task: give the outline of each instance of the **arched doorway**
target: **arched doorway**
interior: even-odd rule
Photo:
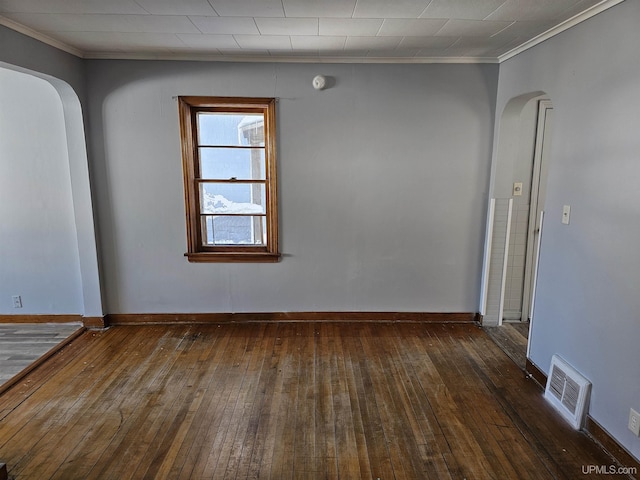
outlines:
[[[103,313],[93,208],[82,111],[79,98],[69,84],[56,78],[0,62],[0,68],[13,75],[25,75],[22,78],[44,83],[44,90],[50,89],[47,98],[58,105],[59,136],[58,140],[65,150],[64,166],[57,165],[66,170],[67,179],[63,202],[65,206],[68,226],[75,239],[74,252],[75,258],[71,261],[76,263],[76,270],[79,270],[79,290],[74,311],[64,313],[78,313],[85,318],[102,319]],[[46,308],[40,307],[34,313],[45,313]],[[35,135],[27,141],[37,142],[39,136]],[[5,161],[16,161],[19,159],[5,159]],[[34,200],[34,206],[39,200]],[[25,126],[31,125],[26,121]]]
[[[550,98],[542,92],[534,92],[514,98],[508,102],[500,119],[498,138],[495,149],[487,227],[481,309],[484,325],[488,327],[499,326],[508,323],[523,335],[520,346],[509,346],[510,350],[520,350],[518,363],[523,365],[528,341],[529,322],[532,318],[535,290],[535,281],[546,190],[546,172],[548,167],[553,118],[553,107]],[[518,344],[518,335],[511,335],[514,339]]]

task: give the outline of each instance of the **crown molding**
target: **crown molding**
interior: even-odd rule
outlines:
[[[273,56],[229,55],[216,55],[161,53],[155,54],[151,53],[97,52],[87,52],[82,55],[84,59],[137,60],[202,61],[268,63],[287,63],[346,64],[431,64],[435,63],[446,64],[473,64],[498,63],[498,59],[494,57],[351,57],[321,56]]]
[[[625,0],[603,0],[601,2],[555,26],[513,49],[503,54],[498,57],[498,62],[501,63],[553,37],[578,24],[583,22],[608,9],[624,1]]]
[[[73,55],[80,58],[84,58],[84,54],[83,51],[39,32],[21,24],[0,15],[0,24],[8,28],[53,47]]]

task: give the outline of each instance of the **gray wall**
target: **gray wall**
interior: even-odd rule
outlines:
[[[489,178],[497,65],[339,65],[89,61],[88,72],[93,168],[95,172],[108,312],[114,313],[169,312],[336,311],[477,311],[486,198]],[[183,255],[186,248],[183,192],[176,95],[279,96],[279,185],[282,262],[275,264],[189,264]],[[332,77],[333,87],[319,92],[312,89],[311,80],[317,73]]]
[[[0,25],[0,61],[18,67],[48,75],[68,83],[74,90],[80,99],[84,101],[85,80],[83,64],[83,60],[79,58]]]
[[[531,359],[548,373],[552,353],[560,354],[593,382],[591,415],[636,456],[640,458],[640,441],[627,430],[629,407],[640,410],[640,347],[640,296],[637,289],[640,284],[640,190],[637,185],[640,174],[640,64],[638,60],[640,1],[625,2],[502,64],[498,91],[497,112],[502,112],[508,100],[521,94],[541,90],[549,94],[554,106],[555,118],[535,309],[531,338]],[[571,205],[571,225],[560,224],[563,204]]]
[[[62,103],[60,97],[51,84],[35,77],[0,67],[0,219],[0,314],[82,314],[82,299],[78,251],[71,193],[71,184]],[[12,295],[22,296],[23,309],[14,309],[11,300]]]

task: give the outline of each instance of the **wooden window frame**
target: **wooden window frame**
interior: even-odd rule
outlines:
[[[178,96],[184,182],[187,240],[187,251],[185,255],[190,262],[278,262],[280,257],[278,246],[278,216],[276,166],[276,122],[275,109],[276,99],[272,98]],[[266,245],[206,245],[202,240],[201,217],[199,191],[199,152],[197,124],[197,116],[199,112],[250,113],[260,113],[264,115],[265,194],[266,194],[265,216],[266,228]]]

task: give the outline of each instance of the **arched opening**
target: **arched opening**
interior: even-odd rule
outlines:
[[[508,101],[500,120],[493,165],[485,254],[481,311],[484,325],[490,327],[511,323],[524,337],[523,346],[527,344],[529,322],[532,318],[539,243],[543,218],[546,177],[552,130],[553,107],[549,98],[544,92],[533,92]],[[525,353],[523,347],[518,363],[524,365]]]
[[[4,151],[0,161],[14,177],[6,176],[4,181],[11,183],[13,198],[5,206],[10,222],[5,224],[7,238],[11,234],[13,251],[5,251],[3,271],[8,272],[1,291],[14,292],[14,288],[33,288],[33,295],[24,299],[24,312],[31,314],[77,314],[85,317],[103,317],[103,311],[90,184],[82,113],[79,99],[71,87],[64,81],[39,73],[0,63],[5,86],[20,85],[20,92],[15,88],[3,89],[14,114],[3,107],[3,125]],[[26,282],[30,279],[35,285],[17,285],[21,278]],[[39,93],[29,95],[30,87]],[[29,102],[40,102],[36,109]],[[18,192],[22,201],[18,202],[15,196]],[[20,295],[19,290],[10,295]],[[16,174],[22,183],[18,184]]]

